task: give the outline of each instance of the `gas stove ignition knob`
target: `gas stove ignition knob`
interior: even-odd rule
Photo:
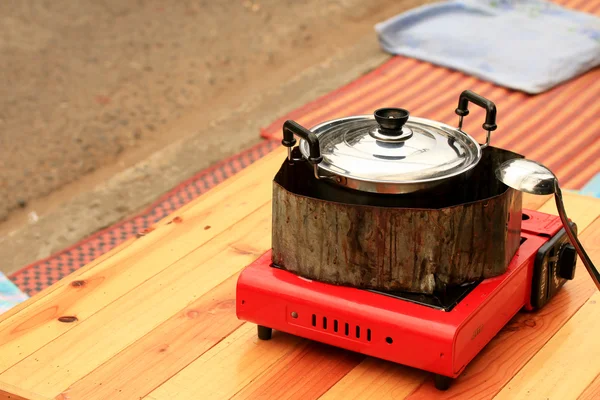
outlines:
[[[577,254],[575,248],[570,244],[566,244],[560,248],[557,264],[558,273],[560,277],[568,280],[573,280],[575,273],[575,267],[577,258]]]

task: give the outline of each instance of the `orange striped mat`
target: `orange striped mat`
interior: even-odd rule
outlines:
[[[579,189],[600,170],[600,68],[595,69],[573,80],[542,94],[532,96],[520,92],[509,90],[455,71],[405,57],[397,56],[363,77],[296,110],[274,122],[260,134],[266,138],[281,138],[281,126],[286,119],[293,119],[308,127],[330,119],[351,115],[371,113],[379,107],[399,107],[408,109],[412,115],[440,121],[455,126],[459,119],[454,113],[460,92],[470,89],[493,101],[498,107],[497,129],[492,135],[491,145],[517,152],[546,165],[556,173],[563,187],[569,189]],[[485,133],[481,127],[484,120],[484,112],[476,107],[471,107],[472,112],[465,119],[463,129],[481,142],[485,141]],[[570,8],[600,15],[600,0],[559,0],[555,2]]]

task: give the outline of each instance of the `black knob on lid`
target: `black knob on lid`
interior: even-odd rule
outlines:
[[[381,133],[393,136],[397,136],[401,134],[403,125],[408,121],[409,117],[409,113],[407,110],[398,108],[383,108],[375,111],[374,114],[375,118],[381,129]]]

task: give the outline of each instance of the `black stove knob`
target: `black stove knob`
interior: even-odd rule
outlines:
[[[558,272],[560,277],[569,280],[573,280],[575,273],[575,267],[577,259],[577,254],[575,248],[571,244],[567,244],[562,246],[560,250],[559,255],[557,262]]]

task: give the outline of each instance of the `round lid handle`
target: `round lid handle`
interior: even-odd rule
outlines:
[[[402,133],[402,128],[409,118],[409,113],[407,110],[399,108],[382,108],[374,111],[374,116],[380,127],[381,133],[396,137]]]

